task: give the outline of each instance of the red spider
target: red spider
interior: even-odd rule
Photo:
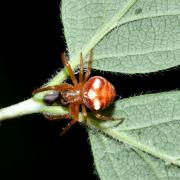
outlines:
[[[88,67],[85,73],[85,75],[83,75],[83,57],[81,52],[80,55],[80,63],[79,82],[78,82],[64,53],[61,56],[63,65],[65,66],[68,73],[72,81],[73,85],[65,83],[59,85],[51,86],[44,87],[33,91],[33,94],[35,94],[43,91],[52,90],[59,92],[60,96],[58,98],[62,105],[68,105],[70,113],[66,115],[56,116],[45,116],[50,120],[61,119],[65,118],[68,119],[73,118],[62,131],[61,135],[65,133],[72,125],[78,121],[79,117],[79,106],[81,105],[82,112],[84,120],[86,121],[87,117],[87,113],[86,108],[87,107],[91,110],[97,119],[104,120],[113,120],[113,118],[111,117],[100,114],[99,110],[103,110],[104,109],[108,106],[114,101],[116,94],[116,92],[114,86],[108,81],[104,78],[100,76],[96,76],[89,78],[91,70],[91,69],[93,54],[91,50],[88,63]]]

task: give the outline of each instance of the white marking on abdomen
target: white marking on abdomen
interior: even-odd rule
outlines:
[[[96,97],[96,92],[94,90],[90,89],[88,92],[88,98],[92,100]]]
[[[101,106],[100,101],[98,99],[94,99],[93,106],[94,104],[94,109],[97,110],[99,110]]]
[[[99,79],[95,79],[94,84],[93,82],[93,87],[94,89],[98,89],[100,87],[101,81]]]

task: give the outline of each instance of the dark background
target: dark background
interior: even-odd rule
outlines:
[[[59,57],[61,53],[65,50],[65,41],[63,37],[62,28],[59,17],[59,0],[35,0],[27,1],[19,0],[15,1],[11,0],[0,1],[0,88],[0,107],[4,107],[24,100],[31,97],[31,93],[35,88],[39,87],[46,82],[56,70],[62,67]],[[3,122],[0,128],[0,179],[5,179],[8,177],[30,179],[37,177],[41,179],[47,177],[50,179],[73,179],[88,179],[97,179],[93,164],[93,161],[86,131],[81,125],[77,124],[72,127],[68,133],[61,137],[58,136],[60,130],[66,123],[66,121],[56,122],[50,122],[40,115],[30,115],[10,120]],[[107,73],[102,74],[98,71],[92,73],[92,75],[102,75],[111,80],[115,86],[119,95],[123,98],[135,95],[142,94],[149,92],[159,92],[177,89],[180,87],[179,78],[180,72],[178,68],[161,73],[152,74],[149,76],[140,76],[114,75]]]

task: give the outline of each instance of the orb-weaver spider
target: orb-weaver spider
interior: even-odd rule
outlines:
[[[100,76],[96,76],[89,78],[91,72],[91,68],[93,56],[93,53],[91,49],[88,63],[88,67],[84,75],[83,70],[83,56],[81,52],[80,55],[80,65],[79,78],[79,82],[78,82],[72,69],[64,53],[61,55],[62,61],[62,62],[68,73],[72,81],[73,85],[71,84],[64,83],[59,85],[43,87],[39,89],[34,90],[33,93],[34,94],[44,91],[51,90],[55,90],[53,91],[59,92],[59,100],[61,103],[61,105],[68,105],[70,113],[66,115],[58,116],[45,116],[50,120],[54,120],[66,118],[67,119],[73,118],[67,125],[63,130],[61,134],[60,135],[64,134],[71,126],[79,120],[79,107],[81,106],[83,117],[86,122],[87,117],[87,113],[86,108],[87,107],[91,110],[97,119],[104,120],[113,120],[113,118],[109,116],[105,116],[101,114],[100,114],[99,110],[103,110],[113,102],[116,96],[116,92],[114,86],[108,81],[104,78]]]

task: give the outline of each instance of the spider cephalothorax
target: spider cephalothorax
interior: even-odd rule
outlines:
[[[114,101],[116,94],[116,92],[114,86],[108,81],[104,78],[100,76],[96,76],[89,78],[91,70],[92,60],[92,50],[90,53],[90,57],[88,63],[88,67],[84,75],[83,72],[83,57],[81,52],[80,55],[80,63],[79,82],[78,82],[64,53],[61,56],[63,64],[65,67],[72,81],[73,85],[71,84],[64,83],[59,85],[51,86],[44,87],[33,91],[33,95],[39,92],[50,90],[54,90],[56,92],[51,98],[51,94],[48,99],[53,98],[59,101],[61,105],[68,105],[70,113],[68,115],[62,116],[45,116],[49,119],[52,120],[66,118],[71,118],[71,116],[73,120],[68,123],[68,124],[63,130],[62,134],[68,130],[71,126],[79,120],[79,107],[81,106],[82,111],[84,119],[85,120],[87,119],[87,115],[86,108],[87,107],[92,111],[96,118],[100,119],[101,120],[111,120],[114,118],[107,116],[105,116],[99,113],[99,110],[103,110],[104,109],[108,106]]]

